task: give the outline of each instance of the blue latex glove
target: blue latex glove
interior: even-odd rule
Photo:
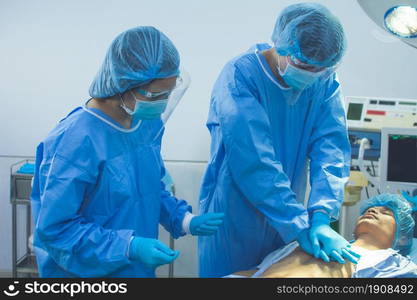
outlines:
[[[317,212],[313,215],[311,228],[309,233],[314,255],[318,259],[321,250],[325,252],[326,255],[339,263],[344,264],[345,262],[344,257],[350,261],[356,265],[360,256],[360,255],[350,249],[351,244],[329,226],[330,222],[330,217],[326,214],[321,212]]]
[[[193,217],[191,220],[190,225],[190,231],[192,235],[197,235],[201,236],[208,235],[212,235],[217,232],[219,226],[223,223],[224,213],[207,213],[202,215]]]
[[[314,256],[313,248],[312,244],[310,240],[310,230],[308,229],[304,229],[300,234],[297,240],[297,241],[302,249],[309,254],[313,256]],[[319,252],[319,256],[323,261],[328,262],[331,260],[329,258],[323,250],[320,250]]]
[[[129,255],[130,259],[140,261],[149,267],[154,269],[159,266],[164,264],[168,264],[175,260],[179,256],[179,251],[175,251],[171,249],[158,240],[150,238],[134,237],[130,244]]]

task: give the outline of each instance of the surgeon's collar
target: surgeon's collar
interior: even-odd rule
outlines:
[[[285,87],[281,84],[279,82],[275,77],[275,76],[272,71],[271,71],[268,63],[266,59],[261,53],[262,50],[267,50],[268,48],[266,49],[260,49],[257,44],[257,46],[255,50],[255,54],[262,69],[267,77],[276,85],[281,89],[284,90],[291,90],[291,87]],[[270,46],[269,46],[268,44],[269,48],[271,48]]]
[[[136,131],[138,129],[142,122],[142,120],[139,120],[137,124],[134,127],[127,129],[121,126],[121,124],[114,120],[104,113],[98,109],[94,108],[89,108],[88,109],[87,104],[93,98],[89,98],[82,107],[83,110],[97,118],[120,132],[129,133]]]

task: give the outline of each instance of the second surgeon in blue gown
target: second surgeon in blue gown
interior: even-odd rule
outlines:
[[[211,156],[203,182],[200,198],[201,212],[225,212],[224,224],[214,238],[199,237],[199,271],[201,277],[217,277],[253,267],[260,263],[263,257],[275,249],[294,240],[298,240],[304,250],[312,254],[319,244],[319,256],[326,261],[330,258],[343,263],[343,257],[355,262],[355,253],[349,250],[350,244],[329,227],[330,220],[337,220],[343,197],[344,186],[349,177],[350,149],[346,125],[345,111],[340,91],[340,85],[334,70],[343,55],[345,44],[343,29],[335,17],[322,5],[305,3],[290,6],[283,11],[277,21],[273,36],[274,46],[259,43],[227,63],[218,78],[213,89],[207,126],[211,135]],[[304,204],[308,164],[310,169],[311,190],[306,209]]]
[[[158,241],[158,223],[162,224],[175,239],[188,233],[195,235],[213,235],[222,222],[222,214],[208,214],[197,216],[191,214],[191,207],[185,202],[170,195],[161,180],[166,173],[160,153],[163,123],[161,118],[171,94],[175,94],[179,74],[179,55],[173,44],[163,33],[152,27],[136,27],[120,34],[111,44],[103,64],[90,88],[91,99],[83,106],[76,108],[53,129],[44,141],[39,144],[36,155],[36,169],[32,194],[32,204],[35,227],[34,243],[40,277],[154,277],[156,267],[174,261],[180,254]]]

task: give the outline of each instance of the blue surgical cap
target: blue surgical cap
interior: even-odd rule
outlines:
[[[178,51],[172,42],[161,32],[153,27],[135,27],[120,34],[116,37],[110,46],[100,70],[97,74],[90,87],[89,92],[90,96],[94,98],[105,98],[113,96],[133,88],[147,83],[155,79],[175,76],[179,74],[179,68],[180,60]]]
[[[415,222],[412,216],[412,209],[410,203],[401,196],[402,195],[395,194],[380,194],[382,195],[375,196],[364,202],[363,206],[361,208],[361,215],[368,209],[371,207],[381,206],[389,208],[393,212],[396,223],[396,231],[394,241],[392,247],[393,249],[398,250],[401,254],[406,255],[410,252],[412,246],[413,238],[413,234]]]
[[[330,67],[336,65],[341,59],[344,54],[346,47],[346,40],[343,28],[339,21],[327,8],[320,4],[316,3],[301,3],[288,6],[282,11],[277,20],[275,26],[272,36],[272,40],[279,54],[285,56],[293,56],[302,62],[316,66],[325,67]]]

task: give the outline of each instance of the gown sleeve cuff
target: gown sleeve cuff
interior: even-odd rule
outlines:
[[[326,210],[321,209],[313,211],[313,214],[311,224],[318,223],[329,225],[330,223],[330,216]]]
[[[190,223],[192,218],[196,216],[195,215],[187,211],[184,216],[182,223],[182,227],[183,231],[187,234],[190,234]]]
[[[127,249],[126,254],[126,255],[130,260],[130,249],[132,241],[134,238],[134,236],[132,235],[129,240]]]

